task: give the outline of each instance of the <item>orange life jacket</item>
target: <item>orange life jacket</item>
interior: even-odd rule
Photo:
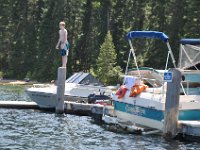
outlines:
[[[141,85],[136,85],[132,87],[130,93],[129,97],[135,97],[136,96],[145,90],[148,86],[143,84]]]
[[[116,95],[117,95],[119,99],[124,97],[126,93],[127,89],[125,85],[121,85],[117,92],[116,91]]]

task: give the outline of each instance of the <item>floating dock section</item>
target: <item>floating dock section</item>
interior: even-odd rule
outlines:
[[[20,101],[0,101],[0,108],[6,108],[21,109],[40,109],[38,105],[34,102]]]
[[[196,140],[196,138],[199,142],[200,136],[200,121],[179,121],[179,131],[180,129],[179,133],[188,140]],[[188,138],[188,136],[190,137],[194,137],[192,138]]]
[[[101,116],[102,118],[103,110],[107,115],[111,115],[113,113],[113,109],[115,109],[111,106],[105,106],[98,104],[97,104],[79,103],[67,101],[65,101],[64,104],[64,112],[70,114],[82,115],[91,116],[92,114],[96,114]],[[40,108],[35,102],[19,101],[0,101],[0,108],[15,109],[31,109],[48,110],[55,111],[55,109],[53,108]]]

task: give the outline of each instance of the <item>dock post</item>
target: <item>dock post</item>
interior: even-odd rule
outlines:
[[[66,72],[66,68],[64,67],[60,67],[58,68],[57,77],[57,94],[56,109],[56,113],[62,114],[63,112],[64,114],[64,96],[65,88]]]
[[[170,69],[169,72],[172,72],[172,82],[168,82],[167,85],[166,101],[165,106],[164,123],[164,130],[163,128],[164,137],[169,138],[173,138],[177,135],[178,131],[178,120],[179,102],[180,87],[181,77],[181,72],[177,69]]]

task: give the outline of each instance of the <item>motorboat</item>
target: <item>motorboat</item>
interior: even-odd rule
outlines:
[[[166,87],[167,83],[165,82],[163,77],[164,73],[168,72],[168,62],[171,57],[174,68],[177,68],[175,59],[169,43],[169,38],[165,33],[156,31],[130,31],[126,36],[128,40],[130,46],[130,50],[125,73],[123,85],[119,88],[117,92],[113,92],[111,96],[113,101],[115,115],[120,119],[124,121],[131,122],[136,125],[142,127],[163,130],[163,124],[165,108],[166,92]],[[200,70],[184,70],[188,67],[184,68],[180,67],[182,74],[183,81],[181,83],[181,89],[179,107],[179,120],[200,120],[200,92],[199,88]],[[137,63],[137,58],[133,47],[132,42],[136,38],[148,38],[159,39],[167,44],[168,52],[165,68],[161,70],[145,67],[139,67]],[[129,65],[131,56],[133,56],[134,62],[137,68],[133,69],[128,69]],[[190,92],[190,86],[186,86],[193,83],[193,82],[197,84],[196,91]],[[188,66],[191,67],[196,64],[193,62]],[[197,63],[200,59],[198,56],[195,60]],[[181,45],[185,44],[182,40]],[[198,44],[200,45],[200,40],[198,40]],[[191,76],[197,76],[195,78]],[[134,94],[136,89],[136,94]],[[191,44],[193,43],[186,43]]]
[[[80,72],[74,74],[66,80],[65,85],[65,94],[64,92],[65,97],[65,101],[82,102],[87,102],[88,98],[88,96],[93,95],[99,95],[98,98],[99,99],[107,97],[111,94],[113,89],[116,87],[112,86],[105,86],[90,74],[88,73]],[[26,91],[32,101],[36,102],[40,108],[55,108],[56,104],[56,100],[57,86],[54,84],[47,85],[35,84],[37,85],[33,85],[33,87],[27,89]]]

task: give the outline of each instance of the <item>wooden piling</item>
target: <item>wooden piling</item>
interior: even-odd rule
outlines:
[[[56,113],[62,114],[63,112],[64,114],[64,96],[65,88],[66,72],[66,68],[64,67],[60,67],[58,68],[57,77],[57,98],[56,109]]]
[[[165,137],[168,138],[173,138],[177,135],[178,131],[178,119],[179,101],[180,88],[181,76],[181,72],[177,69],[171,69],[168,71],[172,72],[173,76],[172,77],[172,82],[168,82],[167,85],[166,101],[165,106],[164,123],[164,127],[163,132]]]

